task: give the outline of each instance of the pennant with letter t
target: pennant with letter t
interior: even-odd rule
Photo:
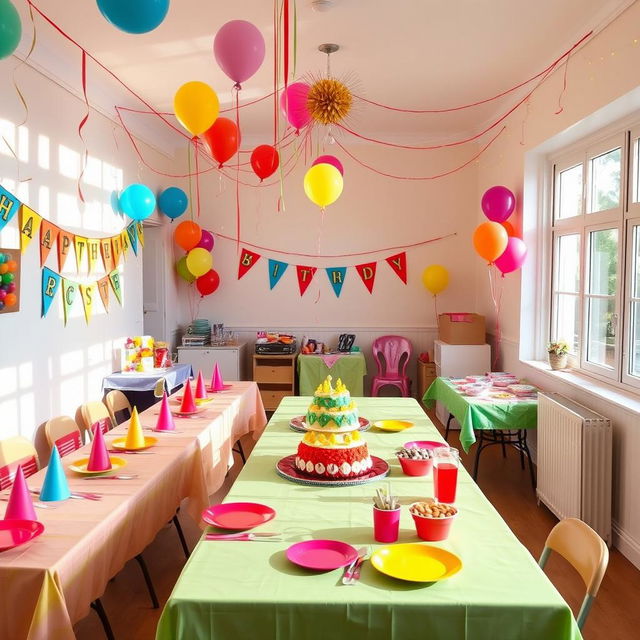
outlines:
[[[296,268],[300,293],[301,297],[305,292],[311,282],[316,271],[316,267],[304,266],[297,265]]]
[[[0,187],[0,230],[2,230],[7,223],[13,218],[19,208],[20,202],[17,198],[1,186]]]
[[[406,252],[402,252],[386,258],[386,261],[402,281],[407,285],[407,269]]]
[[[41,287],[42,291],[42,307],[41,316],[45,317],[57,292],[62,277],[45,266],[42,271],[42,283]]]
[[[269,273],[270,289],[273,289],[280,279],[290,264],[283,262],[271,259],[269,259]]]
[[[334,291],[336,297],[340,297],[341,290],[343,286],[346,275],[347,267],[336,267],[332,268],[326,268],[327,275]]]
[[[372,262],[370,263],[365,263],[360,265],[356,265],[356,269],[367,289],[372,293],[375,279],[377,262]]]
[[[243,249],[241,253],[239,261],[238,274],[238,279],[241,279],[256,263],[260,259],[260,255],[247,249]]]
[[[109,312],[108,311],[109,307],[109,276],[105,276],[97,281],[98,292],[99,292],[105,311]]]
[[[20,238],[21,252],[24,253],[32,239],[38,232],[40,228],[42,220],[41,216],[26,205],[22,204],[20,211],[21,218],[20,223]]]
[[[108,277],[115,295],[120,305],[122,305],[122,292],[120,275],[119,270],[115,269],[110,272]]]

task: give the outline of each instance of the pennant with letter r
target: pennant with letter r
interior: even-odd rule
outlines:
[[[386,258],[386,261],[393,270],[404,283],[407,284],[407,269],[406,252],[402,252]]]
[[[365,263],[360,265],[356,265],[356,269],[367,289],[372,293],[375,279],[377,262],[372,262],[370,263]]]
[[[7,223],[13,218],[19,208],[20,202],[17,198],[1,186],[0,187],[0,231],[4,228]]]
[[[238,274],[238,279],[241,279],[256,263],[260,259],[260,255],[247,249],[243,249],[241,253],[239,261]]]
[[[308,287],[312,280],[316,271],[316,267],[304,266],[297,265],[296,268],[299,287],[300,295],[303,296]]]
[[[335,294],[339,299],[341,291],[343,286],[346,275],[347,267],[336,267],[332,268],[326,268],[327,275]]]
[[[270,289],[273,289],[280,279],[286,270],[289,264],[284,262],[271,259],[269,259],[269,273]]]
[[[38,232],[41,226],[42,218],[40,215],[24,204],[21,205],[20,212],[21,219],[20,222],[20,238],[21,252],[24,253],[32,239]]]
[[[60,285],[61,276],[45,266],[42,271],[42,304],[41,317],[46,317],[48,311]]]

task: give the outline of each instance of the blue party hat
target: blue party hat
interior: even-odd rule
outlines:
[[[59,501],[69,499],[71,494],[61,461],[59,453],[56,446],[54,444],[51,454],[46,474],[40,496],[40,500],[45,501]]]

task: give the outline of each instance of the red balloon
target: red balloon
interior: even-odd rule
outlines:
[[[260,145],[253,150],[250,161],[252,168],[261,181],[272,175],[279,168],[279,156],[278,152],[273,146],[267,145]]]
[[[203,275],[197,278],[196,282],[196,286],[202,297],[209,295],[215,292],[219,288],[220,280],[219,274],[214,270],[212,269]]]
[[[220,168],[237,152],[240,142],[240,137],[238,129],[234,121],[223,117],[218,117],[213,124],[203,135],[211,151],[212,155],[218,162]]]

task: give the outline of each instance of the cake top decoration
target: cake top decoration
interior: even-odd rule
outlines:
[[[335,389],[331,383],[332,379],[332,375],[328,375],[323,382],[319,384],[315,391],[316,394],[325,394],[327,395],[337,393],[343,393],[347,391],[346,385],[338,378],[336,382]]]

